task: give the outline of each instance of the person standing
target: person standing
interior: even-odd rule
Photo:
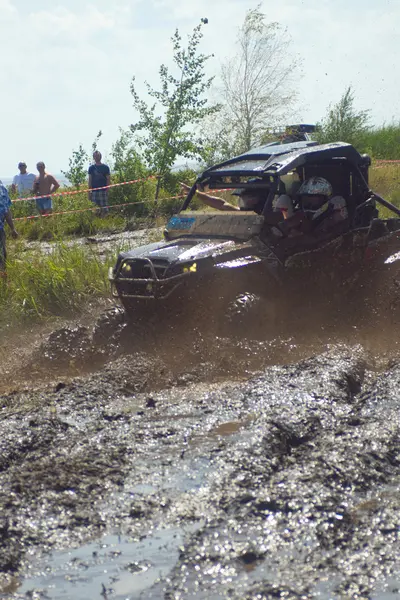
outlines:
[[[34,194],[41,197],[36,199],[36,205],[38,210],[41,215],[52,213],[52,201],[51,194],[54,194],[58,189],[61,186],[52,174],[46,172],[44,161],[39,161],[36,166],[39,173],[34,182]]]
[[[101,162],[102,154],[96,150],[93,154],[94,164],[91,165],[88,170],[88,188],[89,186],[88,198],[100,208],[100,215],[108,214],[108,210],[107,206],[108,202],[108,189],[99,189],[110,185],[110,171],[109,167]]]
[[[35,179],[35,174],[27,172],[27,165],[23,160],[18,163],[19,174],[14,176],[11,188],[12,192],[15,193],[17,192],[21,196],[30,194],[32,192]]]
[[[6,250],[6,240],[4,228],[4,224],[6,221],[11,230],[13,238],[17,238],[18,234],[15,228],[12,217],[10,208],[11,206],[11,201],[7,190],[0,180],[0,276],[5,276]]]

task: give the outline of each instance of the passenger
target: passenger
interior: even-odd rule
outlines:
[[[281,194],[276,201],[274,208],[275,212],[281,211],[282,215],[285,220],[293,216],[294,214],[294,207],[292,199],[289,195],[285,194]]]
[[[196,193],[200,200],[209,206],[218,210],[227,211],[253,211],[261,215],[265,204],[266,198],[265,190],[259,191],[256,190],[236,189],[231,194],[239,196],[239,206],[234,205],[217,196],[213,196],[197,189]],[[188,193],[191,187],[184,183],[180,183],[183,192]]]
[[[232,195],[235,195],[239,197],[239,210],[244,211],[253,211],[261,215],[263,212],[267,197],[267,190],[243,189],[237,189],[232,191]]]
[[[296,169],[280,177],[280,181],[283,186],[283,191],[273,205],[274,212],[280,211],[284,219],[288,219],[294,215],[294,203],[293,201],[296,197],[299,189],[301,185],[300,176]]]

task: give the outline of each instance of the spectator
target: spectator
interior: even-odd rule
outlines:
[[[36,199],[36,205],[38,210],[41,215],[52,213],[52,201],[51,194],[53,194],[59,189],[60,185],[53,175],[45,171],[45,163],[41,161],[36,164],[40,176],[36,176],[34,183],[34,194],[41,197]]]
[[[10,228],[13,238],[17,238],[18,234],[14,226],[10,209],[11,205],[11,201],[7,190],[0,180],[0,276],[4,277],[5,273],[6,253],[6,241],[4,229],[4,222],[6,221]]]
[[[27,164],[23,161],[18,162],[18,167],[20,174],[14,176],[13,181],[11,188],[12,192],[14,193],[18,192],[20,196],[28,194],[32,192],[35,179],[34,173],[27,172]]]
[[[99,214],[103,215],[108,213],[108,189],[99,189],[110,185],[110,171],[109,167],[101,162],[102,156],[100,152],[96,150],[93,154],[93,158],[96,164],[91,165],[88,170],[88,186],[89,188],[88,197],[91,201],[99,207]]]

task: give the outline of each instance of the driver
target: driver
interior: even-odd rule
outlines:
[[[346,201],[343,197],[337,195],[333,196],[333,190],[331,184],[325,178],[314,176],[303,182],[298,191],[299,201],[300,207],[311,222],[320,224],[326,228],[333,224],[344,221],[348,218],[348,213]]]

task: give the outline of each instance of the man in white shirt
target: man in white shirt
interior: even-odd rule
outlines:
[[[22,161],[18,163],[18,167],[20,174],[14,176],[13,181],[11,188],[13,193],[18,192],[19,196],[28,195],[32,192],[33,188],[33,184],[35,179],[35,174],[27,172],[27,167],[26,162]]]

